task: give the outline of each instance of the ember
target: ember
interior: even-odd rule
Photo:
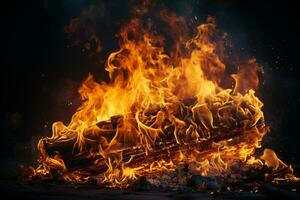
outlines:
[[[257,170],[261,171],[264,176],[257,179],[269,181],[298,180],[293,175],[293,169],[282,162],[271,149],[265,149],[264,154],[260,159],[255,156],[255,150],[261,147],[260,142],[268,131],[262,110],[263,104],[255,94],[259,81],[259,73],[263,72],[262,67],[257,64],[255,59],[240,61],[241,65],[232,67],[224,62],[226,34],[218,31],[213,17],[208,17],[207,22],[194,27],[193,35],[186,25],[186,19],[166,10],[153,13],[155,20],[146,16],[150,11],[146,8],[136,11],[136,15],[126,24],[122,26],[119,36],[121,49],[110,54],[106,62],[105,68],[110,78],[110,82],[96,82],[90,74],[79,89],[83,102],[68,125],[56,121],[52,127],[52,136],[42,138],[38,143],[39,158],[37,167],[27,169],[27,178],[40,180],[53,179],[76,183],[85,183],[95,179],[100,186],[125,188],[133,186],[142,179],[151,187],[184,188],[189,185],[197,191],[210,190],[216,191],[223,187],[238,186],[243,179],[243,186],[255,190],[259,184],[248,181],[252,177],[257,177]],[[170,29],[167,33],[158,31],[154,21],[158,20]],[[66,30],[72,32],[78,25],[78,21],[73,21]],[[172,45],[165,43],[171,37]],[[234,71],[233,75],[227,72]]]

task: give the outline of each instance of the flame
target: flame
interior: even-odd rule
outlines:
[[[155,26],[151,20],[145,21],[135,18],[121,28],[119,36],[120,49],[111,53],[107,59],[105,67],[109,77],[109,82],[96,82],[92,75],[88,76],[79,89],[80,96],[83,102],[74,115],[68,125],[58,122],[53,123],[52,137],[45,137],[40,140],[38,146],[40,157],[39,161],[40,166],[34,170],[34,176],[49,177],[55,170],[65,181],[78,182],[86,181],[95,174],[100,184],[106,184],[111,187],[126,187],[129,183],[141,176],[162,172],[172,171],[188,162],[190,170],[197,174],[208,175],[222,175],[230,173],[230,167],[241,161],[248,165],[261,162],[253,157],[255,149],[260,147],[260,142],[267,131],[262,110],[263,103],[254,95],[259,82],[258,73],[262,71],[262,67],[257,65],[255,59],[248,60],[233,74],[226,73],[227,65],[222,61],[224,52],[222,44],[224,37],[217,29],[214,18],[209,17],[206,22],[196,27],[195,32],[192,36],[187,33],[184,17],[178,17],[173,13],[162,11],[157,15],[170,29],[173,45],[167,48],[165,36],[155,31]],[[284,164],[273,154],[266,150],[262,158],[268,166],[276,168]],[[90,165],[81,168],[73,163],[81,159]],[[229,81],[234,87],[223,86]],[[48,149],[57,148],[54,152]]]
[[[285,168],[288,166],[279,159],[274,151],[270,149],[264,149],[264,152],[262,156],[261,157],[262,160],[266,162],[264,163],[269,167],[274,168],[274,170],[281,169],[281,168]]]

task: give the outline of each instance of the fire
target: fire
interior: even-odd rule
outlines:
[[[157,15],[160,20],[175,29],[170,31],[173,44],[168,46],[164,35],[157,32],[153,21],[134,18],[127,24],[121,28],[119,36],[120,44],[120,49],[110,54],[106,61],[105,68],[110,78],[110,82],[96,82],[92,75],[88,76],[79,89],[79,93],[83,102],[71,119],[70,123],[66,125],[61,122],[55,122],[52,127],[52,136],[43,138],[37,143],[40,156],[38,168],[32,170],[30,177],[51,178],[60,178],[72,182],[85,182],[94,177],[99,183],[111,187],[126,187],[139,177],[170,171],[175,171],[178,167],[188,164],[191,172],[203,175],[224,175],[230,173],[230,168],[240,162],[246,165],[263,165],[262,161],[254,157],[255,148],[260,148],[260,142],[268,130],[265,124],[262,109],[263,104],[255,94],[259,81],[258,74],[263,71],[253,58],[238,66],[234,74],[227,74],[228,67],[223,60],[224,56],[224,42],[226,34],[222,34],[217,29],[214,18],[208,17],[207,22],[197,26],[193,34],[187,34],[184,17],[178,17],[172,13],[162,11]],[[287,167],[278,158],[271,153],[272,160],[266,161],[266,165],[274,168]],[[266,150],[262,160],[267,160],[266,158],[270,152]]]

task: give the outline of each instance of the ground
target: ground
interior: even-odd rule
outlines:
[[[172,199],[181,200],[190,200],[195,199],[200,200],[211,199],[224,200],[235,199],[244,200],[253,199],[257,200],[274,199],[299,199],[299,184],[295,185],[297,191],[293,192],[289,189],[281,189],[286,187],[277,188],[277,187],[268,185],[258,193],[244,192],[223,192],[215,194],[195,192],[161,191],[157,190],[145,191],[121,190],[100,188],[97,186],[80,186],[80,187],[72,185],[60,183],[26,183],[18,181],[6,180],[0,180],[0,191],[3,196],[12,198],[16,198],[24,200],[31,199],[38,200],[42,199],[53,200],[51,199],[60,200],[82,200],[87,199],[91,200],[98,199],[96,200],[103,199],[110,200],[114,199],[137,200],[157,200],[155,199],[164,200]]]

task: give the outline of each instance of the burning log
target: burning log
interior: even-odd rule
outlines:
[[[247,137],[248,131],[255,130],[255,131],[260,130],[262,136],[266,130],[262,119],[259,124],[257,124],[253,127],[248,127],[246,131],[244,127],[234,127],[230,126],[217,128],[218,127],[212,128],[208,131],[211,136],[210,137],[191,141],[178,143],[175,138],[164,142],[156,143],[151,151],[147,151],[143,146],[138,146],[123,148],[103,156],[101,153],[99,148],[104,141],[111,140],[115,136],[118,129],[122,124],[122,117],[116,116],[117,117],[112,117],[110,121],[103,121],[98,123],[97,126],[99,130],[95,132],[86,132],[83,134],[85,141],[85,149],[81,152],[75,148],[78,140],[78,133],[74,132],[68,133],[67,139],[63,138],[45,138],[40,141],[42,147],[41,152],[46,152],[46,157],[48,156],[53,157],[57,155],[61,158],[69,171],[83,170],[93,174],[97,174],[105,172],[108,168],[106,157],[112,157],[117,154],[122,154],[122,162],[126,163],[128,162],[127,166],[133,168],[142,165],[146,159],[148,163],[152,163],[158,160],[165,160],[174,161],[180,152],[184,152],[189,156],[195,149],[203,154],[208,152],[212,149],[212,145],[219,142]],[[166,131],[175,130],[169,126]],[[174,133],[165,133],[165,135],[171,135]],[[185,121],[190,121],[187,117]],[[137,122],[133,124],[137,126]],[[202,130],[203,133],[206,130]]]

